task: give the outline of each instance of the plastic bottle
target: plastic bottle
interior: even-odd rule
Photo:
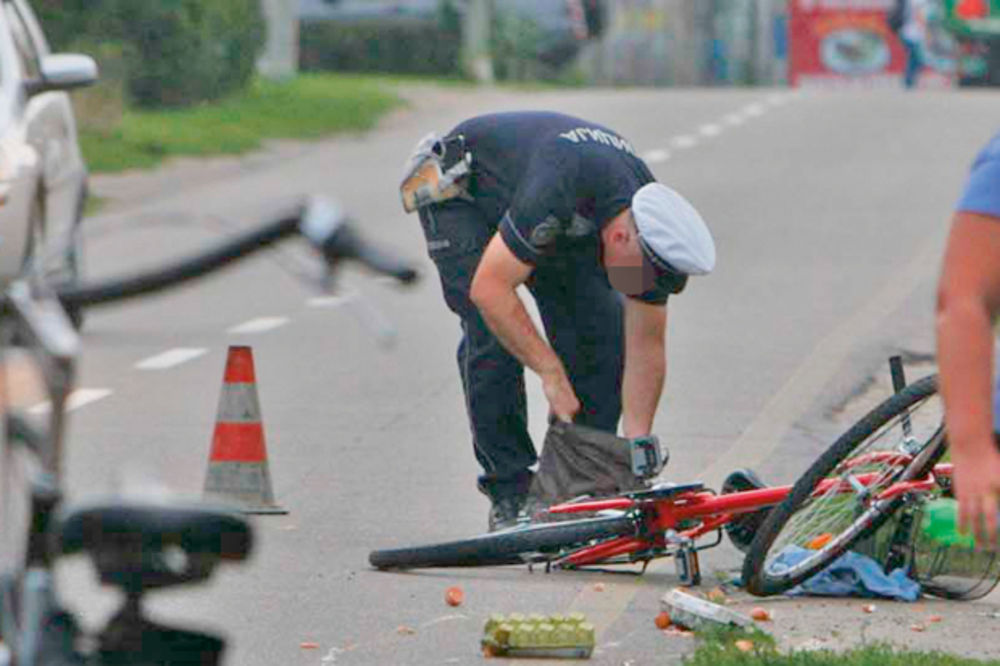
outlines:
[[[971,549],[975,548],[975,539],[972,534],[960,532],[958,522],[958,501],[948,498],[940,498],[928,502],[924,507],[921,525],[921,530],[924,536],[942,546],[966,548]]]

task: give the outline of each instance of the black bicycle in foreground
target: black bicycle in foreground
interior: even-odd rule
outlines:
[[[64,499],[62,470],[65,408],[73,386],[79,339],[65,311],[132,298],[164,290],[211,272],[290,237],[303,235],[323,257],[327,279],[344,260],[355,261],[405,284],[416,280],[416,271],[364,242],[333,203],[317,197],[206,251],[169,266],[95,284],[55,288],[30,276],[10,284],[0,293],[0,345],[5,432],[0,444],[0,545],[15,553],[14,564],[0,571],[0,666],[209,665],[220,664],[226,641],[215,635],[157,624],[143,616],[143,597],[151,590],[205,581],[219,563],[245,561],[253,546],[252,528],[242,516],[225,507],[187,500],[131,499],[119,496],[72,505]],[[84,632],[78,620],[60,605],[53,568],[59,558],[76,553],[88,554],[102,582],[120,589],[124,602],[104,628],[92,635]],[[44,403],[17,404],[17,392],[27,384],[26,373],[44,390]]]

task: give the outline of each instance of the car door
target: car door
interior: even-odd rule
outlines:
[[[69,95],[62,91],[48,91],[28,96],[24,109],[24,125],[26,140],[37,152],[40,160],[40,175],[38,190],[44,220],[47,258],[57,263],[62,255],[62,245],[69,242],[73,225],[76,221],[86,176],[85,167],[78,148],[75,122]],[[5,12],[28,80],[40,80],[40,60],[49,53],[49,48],[40,27],[29,6],[22,0],[3,0]]]
[[[33,245],[31,225],[32,205],[40,173],[41,161],[37,150],[27,142],[23,119],[27,101],[23,81],[30,63],[26,61],[26,54],[21,51],[8,18],[7,3],[3,0],[0,10],[0,109],[0,281],[11,280],[24,270]]]

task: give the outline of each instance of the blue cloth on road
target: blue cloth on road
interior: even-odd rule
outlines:
[[[870,557],[853,552],[847,552],[822,571],[786,593],[793,596],[804,595],[842,597],[879,597],[910,601],[916,601],[921,595],[920,585],[908,577],[902,567],[888,574],[884,573],[882,565]],[[782,566],[792,566],[815,553],[811,550],[791,545],[782,551],[771,566],[776,573],[780,571]]]

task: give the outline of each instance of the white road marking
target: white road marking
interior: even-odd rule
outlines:
[[[669,151],[661,149],[655,149],[646,153],[643,157],[644,161],[651,163],[658,163],[663,162],[669,159],[670,155]]]
[[[306,303],[310,307],[338,307],[349,303],[357,299],[358,293],[348,293],[341,295],[322,296],[309,298]]]
[[[723,122],[728,125],[733,126],[737,126],[742,124],[747,120],[744,116],[738,113],[730,113],[723,118]]]
[[[785,94],[776,93],[769,96],[768,95],[767,102],[774,106],[780,106],[790,101],[790,97]]]
[[[766,107],[760,103],[753,103],[748,105],[743,108],[743,113],[746,115],[751,117],[763,115],[766,111]]]
[[[857,348],[861,340],[869,339],[872,329],[883,324],[888,313],[894,312],[901,302],[913,292],[913,286],[930,277],[936,268],[942,240],[940,234],[929,238],[906,266],[868,300],[826,335],[797,367],[782,387],[775,392],[767,403],[729,448],[696,476],[710,487],[718,487],[734,466],[754,468],[765,462],[783,442],[785,436],[794,424],[819,397],[832,378],[842,371],[844,363],[852,350]]]
[[[227,329],[227,333],[234,334],[249,334],[266,332],[283,326],[291,320],[287,317],[264,317],[256,318]]]
[[[141,370],[161,370],[173,367],[203,355],[208,351],[204,348],[175,348],[142,360],[134,364],[135,368]]]
[[[670,140],[671,147],[672,146],[679,149],[686,149],[694,147],[698,143],[698,139],[696,137],[688,135],[678,135]]]
[[[97,389],[81,388],[72,392],[67,400],[66,411],[73,411],[91,403],[98,401],[111,395],[112,391],[108,389]],[[44,415],[51,412],[52,406],[48,400],[33,406],[29,409],[29,413],[36,415]]]
[[[708,123],[700,126],[698,130],[701,135],[707,137],[714,137],[720,134],[724,130],[720,125],[713,123]]]

